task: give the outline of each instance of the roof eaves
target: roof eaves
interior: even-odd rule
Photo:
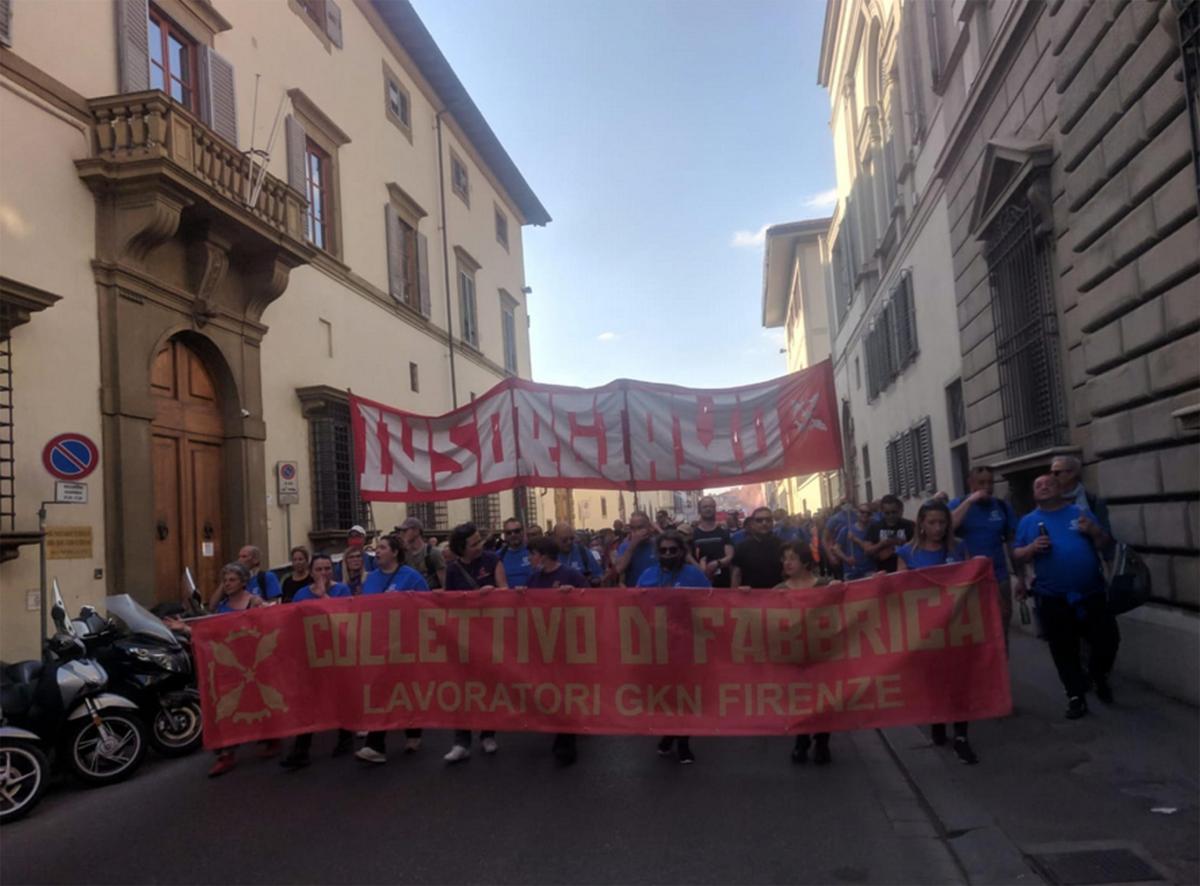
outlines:
[[[551,217],[500,142],[416,12],[409,0],[372,0],[374,7],[434,90],[473,146],[516,204],[528,224],[543,226],[551,222]]]

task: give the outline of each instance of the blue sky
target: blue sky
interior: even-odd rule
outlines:
[[[824,0],[687,0],[413,0],[420,15],[484,115],[554,219],[546,228],[524,228],[534,378],[544,382],[590,386],[625,377],[703,387],[726,387],[774,377],[785,372],[782,331],[761,329],[762,228],[769,224],[829,214],[834,177],[827,94],[816,82]]]

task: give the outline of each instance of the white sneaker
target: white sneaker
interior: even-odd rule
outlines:
[[[421,746],[422,738],[412,737],[405,740],[404,749],[404,753],[413,753],[419,750]]]
[[[451,749],[443,758],[446,763],[455,763],[463,761],[469,758],[470,754],[470,748],[456,744]]]
[[[488,755],[494,755],[498,750],[498,744],[496,740],[490,736],[486,738],[482,739],[481,746],[484,753]]]
[[[369,747],[361,747],[355,754],[357,759],[374,764],[381,764],[385,763],[387,759],[386,754],[377,751]]]
[[[356,731],[356,737],[361,738],[365,738],[369,735],[367,731]]]

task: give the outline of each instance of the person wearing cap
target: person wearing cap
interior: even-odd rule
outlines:
[[[446,561],[440,549],[424,538],[422,521],[415,517],[408,517],[397,528],[397,534],[401,537],[404,547],[403,560],[406,565],[420,573],[425,579],[431,589],[444,588],[446,580]]]
[[[375,561],[375,554],[365,549],[367,533],[364,527],[360,525],[354,525],[348,530],[347,537],[347,548],[358,548],[363,550],[364,568],[366,572],[371,572],[376,568]]]

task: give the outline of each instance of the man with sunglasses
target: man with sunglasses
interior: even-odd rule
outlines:
[[[515,588],[527,587],[533,570],[524,527],[516,517],[509,517],[503,524],[503,536],[504,546],[501,553],[501,559],[509,587]]]
[[[665,530],[655,541],[657,562],[642,573],[636,583],[638,587],[687,588],[707,588],[712,586],[703,570],[696,566],[686,562],[688,543],[684,536],[676,530]],[[695,759],[688,736],[665,736],[658,742],[657,751],[660,756],[668,756],[677,742],[677,755],[680,763],[686,765],[694,763]]]
[[[913,522],[903,518],[904,503],[896,496],[890,494],[884,496],[881,500],[882,521],[871,526],[868,532],[866,550],[875,560],[880,571],[892,573],[897,570],[897,550],[915,538],[915,527]]]
[[[747,522],[749,529],[747,537],[736,546],[732,563],[731,587],[773,588],[783,580],[782,563],[783,541],[773,533],[774,521],[772,511],[766,507],[759,507],[754,510]]]

